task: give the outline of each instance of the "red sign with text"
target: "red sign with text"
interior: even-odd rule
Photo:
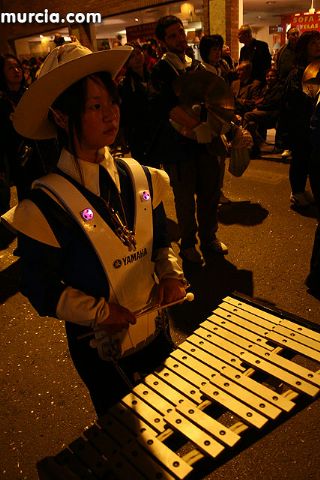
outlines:
[[[306,13],[292,15],[290,20],[291,26],[291,27],[295,27],[299,29],[300,33],[301,33],[307,30],[320,30],[320,12],[315,12],[314,14]]]

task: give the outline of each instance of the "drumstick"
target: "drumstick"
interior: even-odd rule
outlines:
[[[177,304],[182,303],[186,301],[190,302],[194,300],[194,295],[192,292],[188,292],[184,297],[178,300],[162,305],[158,305],[156,304],[144,310],[144,309],[138,310],[140,311],[132,312],[135,314],[136,318],[138,318],[144,314],[149,313],[156,310],[160,311],[161,310]],[[88,337],[94,335],[96,331],[97,332],[105,330],[104,328],[100,328],[77,337],[77,341]]]
[[[144,309],[138,310],[140,311],[133,312],[137,318],[142,315],[146,313],[149,313],[156,310],[160,311],[161,310],[177,304],[182,303],[186,301],[190,302],[194,300],[194,295],[192,292],[188,292],[184,297],[180,299],[163,305],[155,304],[144,310]]]

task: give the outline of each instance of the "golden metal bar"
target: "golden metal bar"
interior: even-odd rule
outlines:
[[[286,347],[305,356],[317,361],[320,362],[320,353],[315,350],[303,345],[280,334],[274,331],[267,333],[267,338],[274,342],[278,344]]]
[[[319,391],[319,389],[309,383],[298,377],[267,361],[254,355],[247,351],[243,350],[241,357],[243,361],[256,368],[265,372],[266,372],[283,381],[295,389],[308,395],[315,397]]]
[[[302,345],[317,351],[319,354],[320,352],[320,342],[305,336],[292,330],[280,325],[275,327],[272,331],[281,335],[302,344]]]
[[[175,405],[177,405],[179,402],[188,398],[197,404],[201,402],[199,391],[193,386],[190,387],[195,391],[194,397],[193,394],[189,396],[182,391],[179,391],[156,375],[151,374],[145,377],[144,381],[148,386],[156,391],[161,393],[161,397],[162,396]]]
[[[212,369],[197,359],[198,356],[196,351],[194,357],[179,349],[175,349],[171,354],[172,357],[192,369],[196,370],[210,381],[211,381],[212,376],[220,372],[225,376],[235,382],[269,402],[286,412],[291,411],[295,404],[279,395],[268,387],[247,376],[247,372],[243,374],[234,368],[225,364],[219,369]]]
[[[142,447],[148,451],[152,455],[161,463],[168,468],[173,475],[179,479],[183,479],[192,472],[193,468],[189,465],[180,457],[176,453],[171,450],[164,444],[156,438],[150,437],[147,433],[143,433],[138,439],[138,441]]]
[[[247,423],[260,429],[268,422],[268,419],[262,415],[228,394],[216,386],[211,384],[207,384],[200,389],[209,399],[218,403],[227,409],[233,412]]]
[[[266,331],[270,331],[274,326],[274,324],[255,315],[251,313],[244,311],[231,312],[223,309],[220,307],[215,309],[213,313],[220,316],[222,318],[229,321],[241,326],[247,330],[264,337]]]
[[[194,385],[198,388],[203,384],[207,383],[208,379],[199,372],[198,373],[171,357],[168,357],[164,364],[167,367],[183,378],[187,378],[190,383]]]
[[[312,371],[308,369],[273,352],[267,352],[254,344],[250,350],[250,351],[255,354],[284,369],[292,373],[301,377],[306,381],[316,385],[320,388],[320,374]]]
[[[320,342],[320,333],[317,332],[306,327],[300,325],[288,320],[284,319],[285,320],[280,320],[279,325],[283,326],[289,329],[301,334],[302,335],[310,338],[318,342]]]
[[[163,418],[161,414],[151,407],[136,395],[134,393],[130,393],[124,397],[121,401],[125,405],[132,410],[132,412],[141,417],[144,421],[148,423],[155,429],[160,433],[165,429],[165,424]]]
[[[224,375],[245,388],[253,392],[269,402],[282,409],[283,411],[288,412],[292,410],[295,406],[295,403],[285,398],[266,386],[243,374],[234,370],[233,368],[229,366],[222,370],[223,375]]]
[[[253,393],[247,390],[241,386],[233,382],[229,379],[219,374],[217,374],[211,381],[212,384],[218,387],[237,399],[242,402],[245,403],[262,414],[274,420],[281,414],[281,410],[268,402],[262,399]]]
[[[151,435],[155,436],[158,435],[158,431],[152,426],[143,421],[141,418],[136,415],[134,411],[124,405],[120,403],[117,403],[109,410],[110,414],[123,424],[133,433],[136,435],[138,435],[143,432],[147,432]]]
[[[206,340],[211,343],[214,348],[222,349],[238,357],[240,356],[240,352],[245,348],[240,347],[233,343],[204,328],[198,328],[194,333],[200,337],[199,345],[202,346],[201,340]]]
[[[154,390],[147,385],[140,383],[134,388],[133,392],[141,398],[152,407],[163,415],[170,412],[174,409],[174,404],[165,399]]]
[[[158,479],[158,478],[170,480],[174,480],[174,477],[164,468],[151,457],[138,442],[136,437],[117,420],[110,416],[100,417],[98,421],[104,429],[108,435],[120,442],[121,442],[121,454],[141,473],[145,476],[146,479]],[[125,398],[129,397],[127,401],[130,403],[130,393]],[[139,411],[143,403],[142,400],[139,404]],[[151,439],[156,437],[150,436]]]
[[[277,316],[267,312],[259,308],[253,306],[246,302],[242,300],[241,301],[228,296],[229,297],[225,297],[220,305],[229,310],[230,312],[230,307],[226,307],[225,303],[229,304],[233,307],[232,311],[238,315],[244,315],[243,311],[249,314],[252,314],[259,317],[259,320],[252,320],[258,323],[262,320],[262,321],[266,321],[276,325],[280,324],[281,319]]]
[[[238,357],[206,340],[198,335],[193,334],[189,336],[186,343],[193,344],[193,346],[188,348],[188,350],[191,354],[195,352],[195,347],[201,348],[206,353],[212,355],[222,361],[236,368],[240,369],[245,370],[242,366],[240,361]],[[180,345],[180,348],[185,349],[185,345]],[[202,355],[202,359],[206,357]],[[210,366],[210,359],[209,364]]]
[[[208,329],[220,335],[220,334],[230,341],[235,343],[246,348],[246,344],[255,343],[259,345],[264,347],[266,349],[271,350],[274,348],[268,344],[264,336],[260,336],[246,329],[231,321],[225,319],[216,315],[211,315],[207,321],[201,323],[200,326]],[[213,326],[207,326],[211,321]],[[223,331],[217,327],[222,327]]]
[[[178,431],[185,436],[203,452],[209,455],[215,459],[225,448],[222,444],[218,443],[215,439],[184,417],[177,412],[172,412],[165,416],[165,420],[173,429]]]
[[[220,441],[230,447],[232,447],[239,441],[241,437],[233,432],[227,427],[197,408],[191,403],[186,400],[176,406],[176,410],[200,428],[206,431]]]
[[[181,343],[176,351],[181,351],[188,355],[188,354],[197,360],[201,361],[204,365],[209,366],[209,368],[220,371],[220,370],[228,365],[228,363],[221,360],[207,352],[201,348],[199,348],[194,344],[188,341],[184,341],[186,342]],[[235,357],[233,361],[231,358],[231,362],[237,371],[245,371],[245,368],[243,368],[237,358]],[[195,337],[196,341],[199,341],[199,337]],[[191,336],[187,338],[192,340]],[[174,356],[172,352],[170,356]]]

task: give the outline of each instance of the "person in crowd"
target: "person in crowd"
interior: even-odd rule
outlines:
[[[12,55],[5,55],[0,57],[0,116],[1,120],[0,143],[0,168],[1,196],[0,213],[4,213],[9,209],[10,201],[10,182],[13,177],[17,162],[17,153],[20,143],[20,136],[17,135],[12,125],[11,116],[15,107],[22,95],[25,89],[25,84],[22,67],[18,59]]]
[[[281,47],[277,54],[275,58],[275,66],[278,72],[279,78],[280,81],[284,81],[292,69],[294,64],[295,56],[295,49],[297,42],[299,38],[299,31],[296,27],[292,27],[288,29],[286,36],[287,36],[287,43]]]
[[[319,162],[320,154],[320,59],[309,64],[304,72],[302,82],[304,93],[311,98],[313,105],[313,110],[310,123],[310,142],[311,146],[310,159],[310,182],[317,209],[318,217],[318,224],[316,230],[310,264],[310,271],[306,280],[306,284],[309,288],[310,292],[320,299],[320,166]]]
[[[150,150],[150,159],[161,162],[169,175],[174,194],[176,212],[181,235],[180,255],[185,261],[200,265],[203,265],[203,257],[196,247],[198,232],[201,251],[207,260],[216,253],[227,254],[227,247],[215,236],[218,228],[217,215],[219,199],[219,180],[220,172],[218,154],[214,154],[208,150],[207,146],[177,131],[172,125],[171,121],[185,126],[186,130],[194,131],[200,124],[199,119],[187,114],[180,104],[174,89],[174,82],[182,75],[188,72],[203,68],[198,60],[193,61],[185,55],[187,47],[187,39],[181,20],[175,16],[170,15],[159,18],[156,28],[156,36],[166,52],[153,69],[151,75],[153,86],[157,94],[154,109],[155,115],[159,120],[156,134]]]
[[[295,49],[299,36],[299,30],[295,27],[291,27],[287,32],[287,43],[280,48],[275,58],[275,66],[278,72],[280,81],[285,82],[294,65],[295,53]],[[287,159],[291,157],[291,152],[288,146],[288,132],[287,128],[288,120],[286,116],[286,108],[281,108],[276,130],[275,145],[275,152],[281,153],[282,158]]]
[[[21,62],[21,66],[22,66],[25,83],[25,84],[27,87],[31,84],[33,80],[31,74],[31,67],[28,60],[27,61],[26,59]]]
[[[0,119],[1,123],[0,138],[0,210],[1,214],[8,210],[10,206],[10,185],[16,185],[18,200],[21,200],[26,197],[30,189],[32,181],[38,176],[45,172],[42,160],[42,153],[47,150],[51,164],[55,161],[56,145],[51,141],[49,145],[45,142],[29,142],[16,132],[12,124],[12,116],[18,103],[26,89],[22,66],[18,58],[10,54],[0,56]],[[4,233],[1,226],[0,243],[2,249],[6,248],[13,238]],[[15,249],[15,255],[19,253],[19,249]]]
[[[32,81],[33,81],[38,77],[40,69],[44,59],[43,57],[31,57],[29,61],[29,63],[31,67],[31,73]]]
[[[65,43],[65,39],[63,35],[58,32],[57,32],[54,37],[54,40],[53,40],[55,47],[56,47],[63,45]]]
[[[13,181],[17,181],[17,173],[19,166],[18,153],[21,142],[21,138],[15,131],[12,124],[11,117],[14,110],[25,89],[25,83],[21,64],[17,58],[10,54],[0,56],[0,119],[1,123],[0,136],[0,214],[5,213],[10,207],[10,187]],[[0,228],[0,248],[5,249],[14,237],[7,235],[2,226]]]
[[[226,61],[231,71],[234,71],[235,67],[235,62],[233,58],[232,57],[230,48],[228,45],[224,44],[222,50],[222,59]]]
[[[243,119],[243,125],[251,134],[254,142],[251,151],[252,158],[256,158],[260,156],[260,144],[264,141],[266,134],[266,130],[269,128],[275,128],[279,114],[280,108],[280,104],[283,94],[284,89],[278,78],[277,72],[273,67],[267,71],[266,76],[265,86],[262,87],[260,95],[254,102],[254,109],[244,114]]]
[[[238,32],[238,36],[239,42],[243,44],[243,46],[240,51],[239,63],[246,61],[250,61],[252,64],[252,78],[264,82],[265,80],[267,70],[271,68],[271,55],[269,51],[268,43],[253,38],[252,30],[249,25],[242,25]]]
[[[142,45],[142,52],[143,50],[145,64],[148,71],[150,73],[153,67],[157,62],[158,60],[157,56],[156,51],[152,46],[150,43],[146,43]]]
[[[224,43],[223,37],[217,33],[212,35],[205,35],[200,39],[199,50],[203,65],[206,70],[215,74],[224,79],[227,83],[229,79],[228,77],[230,70],[228,63],[222,58],[222,51]],[[225,169],[225,163],[226,157],[223,155],[219,156],[220,170],[219,191],[220,189],[219,198],[219,204],[225,204],[231,202],[225,195],[223,191],[223,185]]]
[[[0,117],[1,121],[0,142],[0,165],[2,178],[7,178],[7,190],[12,182],[17,188],[18,201],[26,197],[30,189],[32,181],[37,177],[46,172],[42,160],[42,153],[43,151],[50,155],[51,164],[54,162],[56,154],[54,142],[38,142],[37,144],[28,141],[16,132],[12,124],[12,117],[17,105],[26,89],[22,66],[19,60],[11,54],[8,54],[0,57]],[[2,213],[10,207],[7,201],[6,204],[1,206]],[[8,193],[5,197],[9,198]]]
[[[45,61],[39,78],[24,95],[15,113],[14,122],[16,129],[26,137],[41,138],[57,135],[63,147],[56,172],[41,178],[34,183],[30,196],[6,215],[4,220],[17,230],[21,241],[21,290],[40,314],[64,320],[71,359],[89,391],[98,416],[105,414],[108,408],[129,392],[137,372],[151,372],[173,349],[166,315],[158,310],[159,305],[180,300],[185,296],[185,279],[165,234],[165,216],[162,199],[170,185],[164,171],[145,168],[133,160],[116,164],[106,147],[114,141],[119,126],[119,102],[116,87],[112,79],[131,53],[130,46],[93,53],[82,45],[69,43],[52,50]],[[33,110],[29,109],[40,97],[42,106]],[[147,306],[156,307],[145,312]]]
[[[138,44],[131,44],[133,50],[125,65],[124,71],[124,75],[119,84],[119,91],[121,102],[121,126],[125,144],[127,148],[131,153],[132,157],[143,164],[145,162],[151,135],[150,128],[151,117],[150,108],[151,85],[150,74],[146,65],[142,47]],[[137,112],[139,112],[139,116],[137,118]]]
[[[302,81],[303,73],[308,64],[320,58],[320,32],[313,30],[302,32],[297,42],[295,53],[295,68],[291,70],[286,82],[284,98],[284,102],[288,121],[288,140],[292,158],[290,162],[289,173],[289,177],[291,188],[290,200],[292,205],[299,208],[304,208],[309,206],[314,200],[310,192],[305,190],[309,172],[311,150],[309,126],[313,108],[312,100],[302,91]]]
[[[205,35],[201,38],[199,46],[200,54],[204,67],[209,71],[221,77],[226,81],[228,81],[228,77],[230,70],[228,63],[222,58],[222,52],[224,41],[222,36],[218,34],[212,35]]]
[[[245,113],[252,110],[255,106],[255,101],[258,97],[260,93],[261,81],[252,79],[252,64],[248,61],[244,61],[237,66],[236,71],[238,78],[231,83],[231,90],[234,96],[235,104],[235,114],[242,117]]]

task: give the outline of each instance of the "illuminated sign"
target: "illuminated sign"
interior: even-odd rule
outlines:
[[[320,11],[312,14],[310,13],[304,13],[292,15],[290,18],[291,18],[290,22],[292,27],[298,28],[300,32],[301,33],[307,30],[320,30]]]

